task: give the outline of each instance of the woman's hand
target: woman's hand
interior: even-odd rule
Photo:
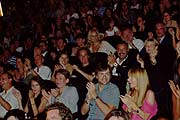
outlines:
[[[47,93],[43,88],[41,91],[41,92],[44,98],[50,103],[51,103],[51,99],[53,95],[52,96],[51,92],[48,91]]]
[[[170,81],[168,82],[173,93],[176,97],[178,99],[180,99],[180,89],[178,85],[175,85],[173,81],[172,80],[168,80]]]
[[[31,89],[30,91],[29,89],[29,98],[32,99],[34,98],[34,94]]]
[[[127,94],[125,96],[121,95],[120,98],[121,99],[123,103],[127,105],[128,109],[133,110],[136,105],[131,96]]]

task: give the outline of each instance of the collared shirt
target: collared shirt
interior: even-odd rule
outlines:
[[[40,66],[38,70],[37,66],[34,70],[43,80],[50,80],[51,78],[51,73],[52,73],[50,68],[47,66],[43,66],[45,65],[41,66]]]
[[[17,98],[13,95],[12,90],[17,88],[11,87],[8,91],[4,92],[6,91],[1,92],[0,95],[5,101],[6,99],[6,103],[7,102],[11,105],[11,109],[18,109],[19,108],[17,99],[15,99]],[[0,105],[0,118],[4,118],[5,114],[8,112],[4,107]]]
[[[66,105],[71,111],[73,113],[77,112],[78,108],[77,103],[79,99],[78,93],[75,87],[71,86],[66,86],[63,91],[61,95],[60,95],[55,98],[52,99],[55,99],[51,101],[54,102],[60,102]]]
[[[136,39],[134,36],[133,39],[133,43],[135,47],[139,50],[139,52],[143,49],[144,45],[144,42],[140,39]]]
[[[117,66],[120,65],[121,66],[122,65],[125,60],[126,62],[127,57],[128,59],[128,54],[123,60],[121,60],[118,58],[116,59],[116,63],[113,68],[112,71],[112,75],[117,76],[118,76],[118,73],[116,72],[117,70]]]
[[[164,36],[160,38],[161,39],[157,41],[161,44],[163,40],[165,37],[166,36]]]
[[[115,106],[117,109],[120,101],[119,97],[120,95],[120,93],[118,88],[115,84],[108,82],[110,83],[106,84],[101,92],[98,91],[98,86],[99,86],[98,82],[95,86],[96,90],[96,92],[98,96],[103,102],[107,104],[111,104]],[[97,105],[95,101],[96,100],[91,100],[89,105],[90,109],[89,115],[87,120],[104,120],[105,115],[102,112]]]

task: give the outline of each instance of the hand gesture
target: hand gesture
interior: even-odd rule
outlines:
[[[44,98],[50,103],[51,103],[51,99],[53,95],[52,96],[51,92],[48,91],[47,93],[43,88],[41,91],[41,92]]]
[[[25,60],[24,67],[25,72],[29,72],[30,71],[32,67],[31,68],[31,63],[29,59],[26,58]]]
[[[56,64],[54,67],[55,72],[56,71],[60,69],[62,69],[64,68],[60,65]]]
[[[115,55],[112,54],[108,55],[108,59],[107,57],[108,61],[108,64],[111,66],[113,66],[116,61],[116,59]]]
[[[134,108],[135,107],[132,107],[136,105],[131,96],[127,94],[125,96],[121,95],[120,98],[121,99],[123,103],[127,105],[128,109],[130,109],[130,110]]]
[[[77,65],[73,65],[72,67],[74,70],[78,70],[79,69]]]
[[[154,37],[153,33],[152,32],[148,32],[148,39],[153,39]]]
[[[60,90],[57,88],[53,89],[51,89],[51,94],[55,97],[56,97],[60,94]]]
[[[173,37],[175,37],[175,30],[174,32],[173,28],[169,28],[168,31],[172,36]]]
[[[139,64],[140,62],[141,67],[144,68],[144,62],[142,58],[140,58],[139,53],[136,57],[136,58],[138,62]]]
[[[18,99],[16,100],[22,100],[22,97],[20,91],[16,90],[18,89],[13,89],[12,91],[13,95]]]
[[[177,99],[180,99],[180,89],[178,85],[177,84],[176,86],[172,80],[168,80],[170,81],[168,82],[173,93]]]
[[[30,100],[32,98],[34,98],[34,94],[31,89],[30,91],[29,89],[29,96]]]
[[[97,95],[94,83],[90,82],[88,82],[86,86],[86,87],[88,91],[88,95],[89,99],[92,99],[96,97]]]

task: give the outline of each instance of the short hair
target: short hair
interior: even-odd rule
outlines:
[[[91,55],[91,51],[86,47],[82,47],[80,48],[79,48],[77,52],[77,56],[81,55],[80,54],[80,51],[85,50],[87,53],[89,57]]]
[[[25,112],[19,109],[11,109],[13,110],[9,110],[6,114],[4,118],[4,120],[7,120],[10,116],[14,116],[16,119],[17,120],[26,120],[26,117]]]
[[[65,76],[65,78],[70,78],[70,72],[65,69],[60,69],[56,71],[54,76],[55,76],[59,73]]]
[[[122,44],[120,45],[125,44],[128,48],[128,43],[126,41],[120,40],[122,41],[117,42],[116,46],[117,48],[117,45]]]
[[[96,76],[98,72],[107,70],[108,68],[111,73],[111,67],[106,63],[98,63],[95,70],[95,72]]]
[[[104,119],[104,120],[108,120],[113,116],[123,118],[125,120],[129,120],[129,116],[128,115],[125,111],[116,109],[114,109],[108,113]]]
[[[57,102],[53,104],[52,104],[48,106],[47,105],[46,112],[46,113],[51,110],[57,110],[55,109],[59,110],[59,115],[61,116],[62,120],[73,120],[73,118],[71,110],[62,103],[58,102]]]

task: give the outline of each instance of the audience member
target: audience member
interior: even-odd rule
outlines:
[[[128,82],[130,87],[130,91],[128,91],[128,92],[125,96],[121,95],[120,98],[124,104],[123,107],[124,110],[130,112],[130,119],[133,120],[137,120],[137,119],[141,120],[145,120],[145,119],[149,120],[154,116],[155,116],[158,109],[157,108],[157,104],[156,102],[154,92],[148,87],[150,86],[149,81],[148,75],[145,69],[141,68],[132,68],[134,69],[130,69],[128,73]]]
[[[64,105],[63,103],[57,102],[53,104],[52,104],[48,106],[47,105],[46,112],[46,120],[73,120],[73,117],[71,112],[69,108]]]
[[[96,78],[98,79],[98,83],[96,84],[89,82],[87,83],[86,87],[88,91],[84,104],[82,105],[81,112],[84,115],[88,113],[89,111],[88,119],[96,119],[103,120],[105,117],[112,109],[117,108],[118,108],[119,102],[119,98],[118,98],[120,94],[118,87],[110,82],[111,75],[111,71],[110,67],[106,64],[99,64],[96,69]]]

